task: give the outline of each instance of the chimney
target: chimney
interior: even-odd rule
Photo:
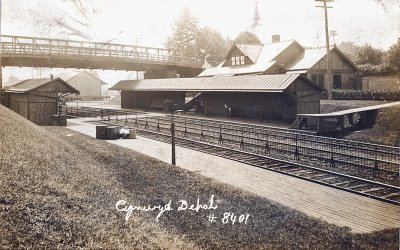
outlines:
[[[50,79],[53,80],[53,74],[50,74]]]
[[[272,43],[276,43],[280,42],[280,35],[278,34],[274,34],[276,35],[272,35]]]

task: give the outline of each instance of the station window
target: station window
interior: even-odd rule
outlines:
[[[324,87],[324,74],[312,74],[311,76],[311,80],[316,84],[321,87]]]
[[[231,65],[233,66],[240,65],[244,65],[245,63],[245,58],[242,54],[242,56],[237,56],[231,57]]]
[[[341,89],[342,87],[342,80],[341,75],[333,75],[333,88],[336,89]]]

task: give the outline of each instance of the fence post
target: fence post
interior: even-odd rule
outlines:
[[[143,128],[148,129],[149,128],[147,118],[147,114],[145,117],[145,127]]]
[[[331,143],[331,156],[330,165],[331,167],[335,167],[336,165],[334,158],[334,146],[332,140]]]
[[[377,172],[379,175],[379,169],[377,155],[378,151],[377,153],[377,146],[375,146],[375,159],[373,173],[373,177],[377,176],[376,175]]]
[[[294,159],[296,160],[300,160],[298,146],[298,134],[296,134],[295,141],[295,148]]]
[[[174,122],[171,122],[171,137],[172,153],[172,164],[175,165],[176,165],[176,161],[175,144],[175,126]]]
[[[243,139],[244,136],[244,132],[242,128],[241,135],[241,139],[240,143],[239,148],[242,148],[244,145],[244,137]]]
[[[185,120],[184,127],[185,125],[184,130],[184,137],[188,137],[187,128],[187,120],[185,117]]]
[[[265,147],[264,147],[263,151],[264,153],[268,153],[269,155],[270,151],[269,140],[269,136],[267,136],[266,141]]]
[[[203,126],[203,121],[201,121],[201,128],[200,141],[203,141],[204,139]]]
[[[219,129],[219,139],[218,143],[221,144],[223,144],[222,131],[222,124],[220,124]]]

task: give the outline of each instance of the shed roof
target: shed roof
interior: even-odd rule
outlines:
[[[326,47],[321,47],[317,48],[306,48],[303,53],[301,57],[294,63],[289,67],[287,68],[288,72],[289,73],[294,72],[298,72],[301,70],[307,70],[311,68],[318,63],[321,59],[325,57],[327,53],[326,51]],[[351,62],[351,60],[346,56],[334,45],[335,46],[331,46],[331,52],[336,51],[340,57],[341,57],[346,61],[348,62],[351,67],[353,67],[358,73],[359,69]]]
[[[287,69],[289,70],[302,70],[306,69],[307,70],[309,69],[319,62],[326,54],[326,50],[325,46],[320,48],[306,48],[302,56],[298,58],[298,60],[292,65]]]
[[[111,90],[132,91],[177,91],[210,92],[282,92],[292,84],[296,79],[300,78],[319,89],[321,89],[309,80],[300,76],[300,74],[277,74],[273,75],[254,75],[232,76],[221,76],[198,78],[178,78],[156,79],[132,80],[124,80],[119,82],[109,89]]]
[[[5,92],[20,93],[27,93],[32,92],[46,86],[47,85],[53,83],[61,83],[65,88],[59,92],[57,93],[78,93],[80,92],[71,86],[66,82],[60,78],[51,79],[49,78],[41,78],[39,79],[30,79],[24,80],[18,83],[11,86],[5,90]]]

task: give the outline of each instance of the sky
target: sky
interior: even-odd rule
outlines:
[[[225,37],[235,38],[241,31],[249,30],[253,20],[255,5],[257,4],[262,24],[253,30],[263,43],[270,43],[272,34],[279,34],[282,40],[288,40],[295,39],[305,46],[323,46],[325,42],[323,9],[315,7],[317,3],[313,0],[130,0],[1,0],[1,34],[45,37],[121,43],[157,47],[164,47],[165,42],[172,31],[174,22],[186,7],[197,18],[200,27],[208,26],[219,32]],[[334,6],[329,11],[329,30],[336,30],[335,43],[350,41],[360,45],[368,43],[375,47],[386,51],[400,36],[400,0],[336,0],[328,5]],[[39,70],[25,69],[5,68],[2,73],[5,82],[11,74],[19,78],[38,77],[39,73],[47,74],[49,70],[43,69]],[[108,82],[114,83],[121,78],[131,78],[135,75],[131,72],[96,71],[99,77]]]

